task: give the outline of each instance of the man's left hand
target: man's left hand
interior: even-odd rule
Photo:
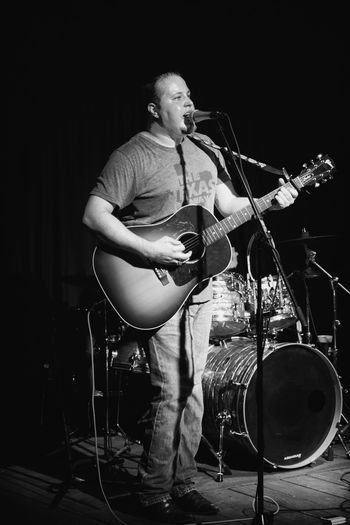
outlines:
[[[298,195],[298,192],[294,186],[290,185],[287,186],[284,179],[280,177],[279,182],[280,186],[276,193],[274,197],[274,202],[270,210],[278,210],[283,209],[293,204]]]

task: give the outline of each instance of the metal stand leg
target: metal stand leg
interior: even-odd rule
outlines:
[[[121,435],[124,439],[124,444],[114,455],[116,458],[125,452],[130,452],[131,448],[131,441],[128,434],[122,428],[120,424],[120,399],[123,394],[122,389],[122,375],[123,369],[116,369],[117,383],[118,387],[117,396],[116,419],[115,428],[116,434]],[[120,457],[118,461],[122,461]]]
[[[219,422],[220,429],[219,432],[219,448],[216,454],[218,459],[219,467],[219,471],[216,478],[216,481],[221,482],[223,481],[223,475],[222,468],[223,460],[222,462],[223,454],[223,446],[224,428],[225,424],[230,423],[231,421],[231,416],[227,410],[224,410],[217,415],[217,419]]]
[[[228,466],[224,463],[222,459],[223,455],[222,450],[218,452],[213,448],[211,444],[203,434],[202,435],[202,440],[205,444],[214,457],[219,461],[219,471],[216,477],[216,481],[220,482],[223,481],[223,473],[228,474],[226,475],[231,475],[232,473]]]
[[[335,437],[338,438],[343,448],[348,459],[350,459],[350,451],[347,447],[345,443],[344,437],[347,432],[348,432],[350,428],[350,424],[343,414],[342,413],[342,417],[345,421],[344,427],[343,425],[342,427],[340,423],[338,426],[338,429]]]

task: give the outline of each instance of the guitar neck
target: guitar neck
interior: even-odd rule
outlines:
[[[247,206],[216,223],[207,228],[202,235],[202,241],[205,246],[209,246],[225,235],[252,219],[254,212],[250,203]],[[262,213],[273,206],[273,200],[276,193],[276,189],[261,197],[261,198],[255,199],[256,206],[259,213]],[[302,188],[303,185],[299,177],[293,178],[293,183],[289,182],[284,186],[288,187],[295,186],[298,190]]]

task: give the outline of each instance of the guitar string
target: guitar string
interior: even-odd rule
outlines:
[[[183,242],[184,246],[188,249],[196,248],[202,244],[204,247],[205,243],[203,239],[203,235],[195,234],[195,236],[190,239]],[[247,213],[251,210],[251,206],[248,206],[237,212],[237,216],[241,215],[244,217],[238,218],[239,224],[234,223],[234,227],[237,227],[244,223],[246,218]],[[208,234],[208,238],[209,237],[214,234],[214,241],[215,239],[215,231],[218,227],[219,224],[222,224],[222,220],[221,223],[213,224],[206,228],[203,233],[207,232],[211,229],[214,230],[212,234]],[[266,197],[270,197],[270,193],[264,197],[260,198],[257,203],[259,207],[263,203],[266,201]],[[232,216],[230,216],[225,219],[223,221],[232,219]],[[249,212],[249,217],[251,214]],[[221,231],[220,234],[221,239]],[[219,227],[222,228],[222,226]]]

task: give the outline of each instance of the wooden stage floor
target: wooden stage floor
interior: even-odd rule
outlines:
[[[133,488],[141,446],[137,441],[126,440],[120,433],[115,432],[107,436],[70,437],[69,442],[54,450],[43,453],[39,450],[30,452],[24,435],[21,451],[15,450],[7,457],[4,449],[0,473],[1,521],[3,525],[25,524],[30,525],[110,525],[114,524],[131,525],[154,525],[143,517],[133,498]],[[350,520],[350,462],[348,454],[349,440],[345,435],[345,447],[336,439],[333,445],[308,465],[300,468],[278,469],[264,468],[264,473],[259,476],[252,466],[234,468],[224,462],[222,482],[218,480],[219,466],[216,457],[206,444],[202,443],[198,456],[198,489],[220,507],[220,513],[213,517],[198,517],[198,524],[232,524],[260,523],[262,511],[264,523],[321,525],[327,523],[324,519],[331,516],[343,517],[348,524]],[[259,479],[259,489],[264,495],[264,504],[255,515],[254,504]]]
[[[24,367],[20,378],[16,369],[16,382],[10,380],[4,389],[0,451],[0,524],[5,525],[157,525],[145,518],[135,502],[134,491],[138,462],[141,451],[136,422],[144,409],[148,381],[147,374],[130,374],[124,384],[112,381],[109,411],[112,417],[107,425],[103,393],[88,407],[84,395],[82,401],[69,393],[59,396],[59,382],[34,375],[28,366]],[[226,441],[223,450],[223,479],[218,481],[219,466],[216,448],[209,447],[204,437],[197,458],[198,472],[197,481],[198,489],[221,509],[217,516],[198,517],[198,524],[261,524],[258,510],[263,511],[265,523],[309,525],[326,525],[325,518],[333,516],[342,517],[350,523],[350,428],[343,432],[343,443],[336,437],[331,447],[325,446],[319,436],[318,429],[309,424],[307,430],[303,424],[299,426],[303,453],[307,460],[304,466],[288,468],[281,466],[274,469],[265,460],[263,476],[258,477],[257,455],[253,453],[241,454]],[[257,491],[263,489],[264,499],[263,509],[254,509]],[[314,438],[322,442],[308,455],[305,451]],[[309,379],[308,371],[300,367],[301,385]],[[343,404],[346,411],[345,421],[349,421],[349,401]],[[265,449],[275,450],[270,440]],[[281,418],[285,409],[284,404],[280,411]],[[128,433],[127,443],[122,430]],[[329,396],[334,388],[329,386]],[[290,409],[284,412],[289,417]]]

